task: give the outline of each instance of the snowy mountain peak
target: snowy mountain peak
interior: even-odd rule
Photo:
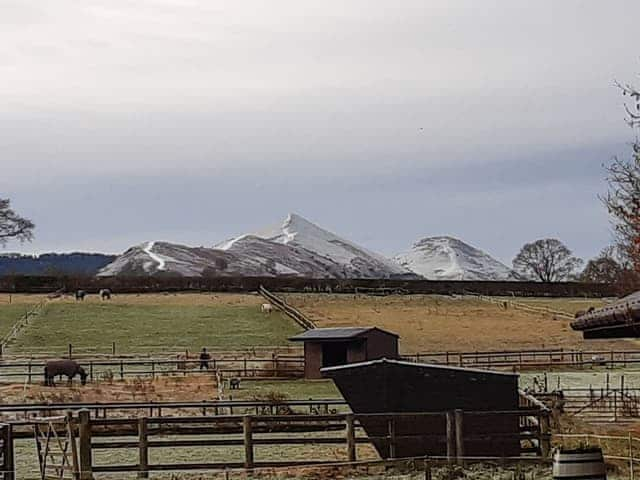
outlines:
[[[245,234],[217,245],[216,248],[226,250],[230,248],[237,242],[250,236],[305,250],[314,256],[336,264],[337,270],[342,272],[341,276],[352,278],[387,278],[401,276],[412,276],[410,272],[390,259],[362,247],[320,227],[296,213],[290,213],[280,225],[251,234]]]
[[[149,241],[131,248],[99,272],[100,276],[174,274],[186,276],[269,276],[290,275],[315,278],[419,278],[419,276],[407,270],[393,261],[359,246],[323,229],[295,213],[291,213],[277,226],[258,233],[241,235],[226,241],[212,248],[197,248],[163,242]]]
[[[518,275],[508,267],[484,252],[456,238],[448,236],[437,236],[424,238],[415,242],[410,250],[395,256],[394,260],[406,268],[431,280],[519,280]]]

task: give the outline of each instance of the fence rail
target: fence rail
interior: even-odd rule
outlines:
[[[354,462],[358,460],[357,445],[375,442],[384,458],[395,459],[397,442],[435,437],[447,445],[447,459],[461,464],[465,457],[465,441],[491,441],[495,437],[501,441],[510,436],[520,442],[522,452],[533,453],[545,458],[549,451],[550,434],[546,427],[532,427],[528,419],[534,415],[547,418],[540,410],[527,409],[495,412],[470,412],[458,410],[454,412],[305,415],[275,415],[257,416],[247,415],[176,417],[144,417],[136,418],[92,419],[89,410],[80,410],[76,417],[66,415],[73,424],[67,430],[77,444],[79,472],[74,472],[78,479],[92,478],[93,473],[114,473],[137,472],[139,478],[147,478],[152,471],[214,470],[232,468],[251,468],[327,464],[336,462],[336,446],[344,448],[343,453],[346,461]],[[159,448],[181,448],[206,447],[241,449],[242,460],[207,462],[151,463],[149,451]],[[474,418],[488,415],[516,417],[523,428],[519,433],[481,434],[465,429],[465,418],[473,424]],[[426,417],[446,419],[455,417],[445,434],[396,430],[396,424],[411,422]],[[37,421],[1,424],[2,435],[12,440],[4,445],[3,459],[13,455],[13,438],[34,438],[31,429]],[[94,452],[107,449],[111,451],[137,450],[137,462],[133,464],[96,464]],[[322,445],[332,446],[330,454],[322,458],[302,459],[294,456],[292,445],[316,445],[315,452]],[[268,446],[285,447],[276,461],[261,460],[260,450]],[[388,426],[383,433],[368,434],[361,426],[367,421],[376,421]],[[4,480],[19,478],[19,473],[7,467]],[[119,437],[117,442],[110,438],[115,436]],[[547,425],[543,420],[537,425]],[[216,450],[219,459],[221,451]]]
[[[32,417],[54,416],[66,411],[89,410],[95,418],[107,418],[108,413],[145,415],[153,417],[173,416],[187,412],[204,416],[211,415],[220,415],[249,414],[260,415],[291,414],[326,415],[348,410],[347,403],[341,399],[298,400],[282,401],[268,401],[234,400],[230,396],[229,400],[221,400],[190,402],[158,401],[134,402],[91,402],[42,403],[38,404],[30,403],[0,404],[0,415],[12,417],[14,421],[19,419],[26,420]]]
[[[271,377],[276,378],[297,378],[304,375],[304,358],[287,356],[283,357],[276,356],[271,358],[209,359],[207,367],[201,366],[199,358],[181,359],[147,359],[91,360],[80,362],[87,372],[89,380],[93,381],[100,378],[109,379],[118,378],[123,381],[127,377],[150,376],[154,378],[161,375],[172,374],[179,374],[184,375],[212,371],[220,372],[224,377],[255,378]],[[43,378],[44,367],[46,362],[42,360],[30,360],[13,362],[0,362],[0,382],[23,382],[32,383],[35,378],[39,380]]]
[[[291,318],[303,328],[306,330],[315,329],[316,327],[315,323],[308,317],[299,310],[289,304],[283,299],[270,292],[261,285],[258,292],[267,300],[274,305],[284,313]]]
[[[567,320],[575,320],[575,315],[568,312],[562,311],[545,306],[533,305],[506,299],[504,298],[497,298],[472,292],[468,292],[465,294],[478,298],[479,300],[498,305],[504,308],[511,308],[521,310],[532,313],[547,315],[551,315],[557,318],[561,318]]]
[[[558,348],[556,349],[523,350],[448,352],[425,352],[401,356],[406,360],[421,363],[434,363],[459,367],[528,369],[537,368],[572,367],[582,368],[589,367],[626,367],[632,365],[640,364],[640,350],[577,350]]]
[[[14,323],[9,332],[0,339],[0,359],[2,356],[4,351],[10,342],[15,339],[18,335],[29,323],[30,317],[40,312],[44,306],[46,301],[42,300],[34,306],[23,315]]]

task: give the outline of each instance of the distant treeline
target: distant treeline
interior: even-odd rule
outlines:
[[[52,292],[62,289],[71,292],[77,289],[84,289],[91,293],[96,292],[101,288],[110,288],[116,293],[134,293],[192,291],[245,292],[257,291],[261,285],[270,290],[278,292],[315,292],[383,294],[392,293],[421,294],[442,294],[446,295],[472,293],[495,296],[505,296],[596,297],[606,297],[617,296],[625,292],[620,292],[613,285],[571,282],[545,283],[537,282],[480,281],[387,280],[383,279],[315,279],[292,277],[225,277],[201,278],[165,276],[138,277],[47,276],[0,276],[0,292],[39,293]]]
[[[75,252],[60,254],[50,253],[39,255],[28,255],[12,253],[0,255],[0,276],[18,275],[33,276],[93,276],[102,268],[112,262],[117,256],[104,254]]]

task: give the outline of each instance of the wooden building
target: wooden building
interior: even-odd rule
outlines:
[[[312,329],[290,338],[291,341],[304,342],[305,370],[305,378],[312,379],[322,378],[321,368],[360,362],[382,358],[398,358],[398,335],[375,327],[346,327],[344,328],[324,328]]]
[[[395,360],[381,359],[355,364],[323,368],[321,373],[326,377],[332,378],[354,413],[407,413],[442,412],[441,415],[408,417],[394,427],[398,438],[395,454],[399,457],[407,457],[427,455],[438,456],[447,454],[446,413],[459,409],[470,413],[464,416],[464,433],[466,437],[476,436],[465,441],[465,456],[516,456],[520,454],[519,427],[519,416],[493,413],[499,411],[517,411],[519,407],[518,378],[517,374],[426,364],[421,364]],[[373,417],[361,420],[369,437],[383,437],[388,434],[388,425],[384,418]],[[374,445],[383,458],[390,456],[388,440],[375,440]],[[498,436],[490,441],[478,435]],[[402,435],[414,435],[412,438],[401,438]]]

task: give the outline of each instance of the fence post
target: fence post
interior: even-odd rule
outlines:
[[[447,450],[447,459],[450,464],[453,462],[453,458],[455,455],[455,432],[454,413],[451,411],[447,411],[445,421],[446,419],[446,428]]]
[[[137,478],[149,478],[148,463],[148,447],[147,424],[147,419],[144,417],[138,419],[139,450],[139,471],[137,474]]]
[[[629,464],[630,480],[634,480],[634,467],[633,446],[633,440],[631,431],[629,431],[628,434],[628,440],[629,460]]]
[[[32,364],[31,359],[28,364],[28,383],[31,384],[32,382]]]
[[[432,480],[431,465],[431,461],[430,463],[429,457],[425,457],[424,460],[424,480]]]
[[[388,451],[388,459],[396,459],[396,433],[395,417],[391,417],[388,421],[388,438],[389,436],[388,443],[389,446]]]
[[[244,438],[245,458],[245,469],[253,469],[254,459],[253,443],[252,432],[252,417],[249,415],[243,415],[243,434]]]
[[[73,347],[71,343],[69,343],[68,346],[68,358],[71,359],[72,359],[72,355]]]
[[[112,343],[112,355],[115,356],[116,354],[116,343],[114,340]]]
[[[122,359],[120,362],[120,374],[121,380],[124,380],[124,365]]]
[[[356,462],[356,444],[354,422],[354,414],[347,414],[345,418],[346,426],[347,457],[349,462]]]
[[[72,465],[72,475],[74,480],[80,480],[80,471],[76,438],[75,435],[75,430],[74,426],[73,415],[71,411],[67,409],[66,414],[66,420],[67,434],[69,435],[71,447]]]
[[[539,441],[540,453],[543,458],[548,458],[551,450],[550,439],[550,420],[548,412],[541,412],[539,419]]]
[[[14,461],[12,426],[9,424],[0,424],[0,432],[2,443],[2,461],[3,480],[15,480]]]
[[[455,413],[455,431],[456,453],[456,457],[458,465],[463,465],[464,461],[464,431],[463,418],[464,414],[462,410],[456,408]]]
[[[92,382],[94,381],[93,368],[93,361],[90,361],[89,369],[90,371],[90,381]]]
[[[92,467],[92,448],[91,444],[92,440],[92,436],[90,418],[90,411],[87,409],[82,409],[78,412],[79,420],[79,454],[81,478],[83,480],[93,480]]]

